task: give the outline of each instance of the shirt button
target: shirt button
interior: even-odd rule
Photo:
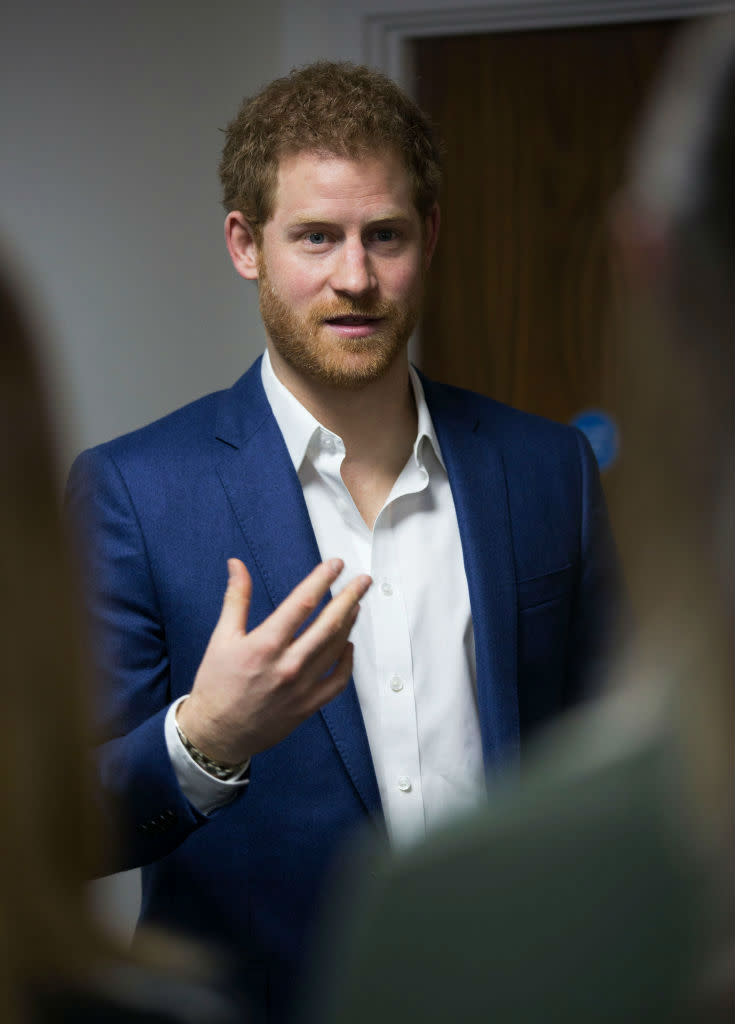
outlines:
[[[410,778],[406,776],[400,776],[397,783],[399,790],[403,792],[410,792],[412,787]]]
[[[384,581],[381,585],[381,591],[383,595],[387,597],[392,596],[393,592],[393,588],[390,582]]]
[[[393,692],[400,692],[403,688],[404,684],[402,679],[398,676],[393,676],[390,681],[390,687]]]

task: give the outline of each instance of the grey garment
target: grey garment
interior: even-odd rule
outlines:
[[[32,1008],[29,1017],[32,1024],[135,1024],[249,1024],[253,1019],[248,1012],[215,988],[171,974],[148,970],[132,964],[118,964],[97,972],[88,986],[64,988],[59,986],[37,987],[29,1000]]]
[[[358,865],[338,888],[333,920],[324,932],[317,986],[310,990],[308,1019],[325,1024],[375,1022],[538,1024],[583,1022],[660,1024],[689,1019],[695,978],[704,955],[708,899],[705,873],[688,848],[683,800],[677,799],[679,751],[670,731],[665,726],[630,736],[605,732],[605,715],[566,726],[538,751],[522,784],[492,793],[491,805],[394,860],[384,851],[360,850]]]

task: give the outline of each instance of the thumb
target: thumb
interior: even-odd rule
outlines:
[[[229,634],[245,635],[252,591],[252,583],[250,575],[246,567],[242,561],[236,558],[232,558],[227,561],[229,580],[224,596],[220,618],[217,624],[217,629]]]

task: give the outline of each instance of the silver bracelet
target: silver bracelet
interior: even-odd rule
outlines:
[[[222,781],[226,781],[241,773],[247,764],[247,760],[239,764],[233,765],[226,765],[211,758],[194,745],[184,733],[175,719],[174,721],[178,735],[184,747],[194,762],[208,774]]]

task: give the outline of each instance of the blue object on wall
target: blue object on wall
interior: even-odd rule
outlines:
[[[608,469],[616,461],[619,451],[619,433],[615,421],[605,411],[592,409],[583,411],[572,419],[571,424],[581,430],[589,440],[601,471]]]

